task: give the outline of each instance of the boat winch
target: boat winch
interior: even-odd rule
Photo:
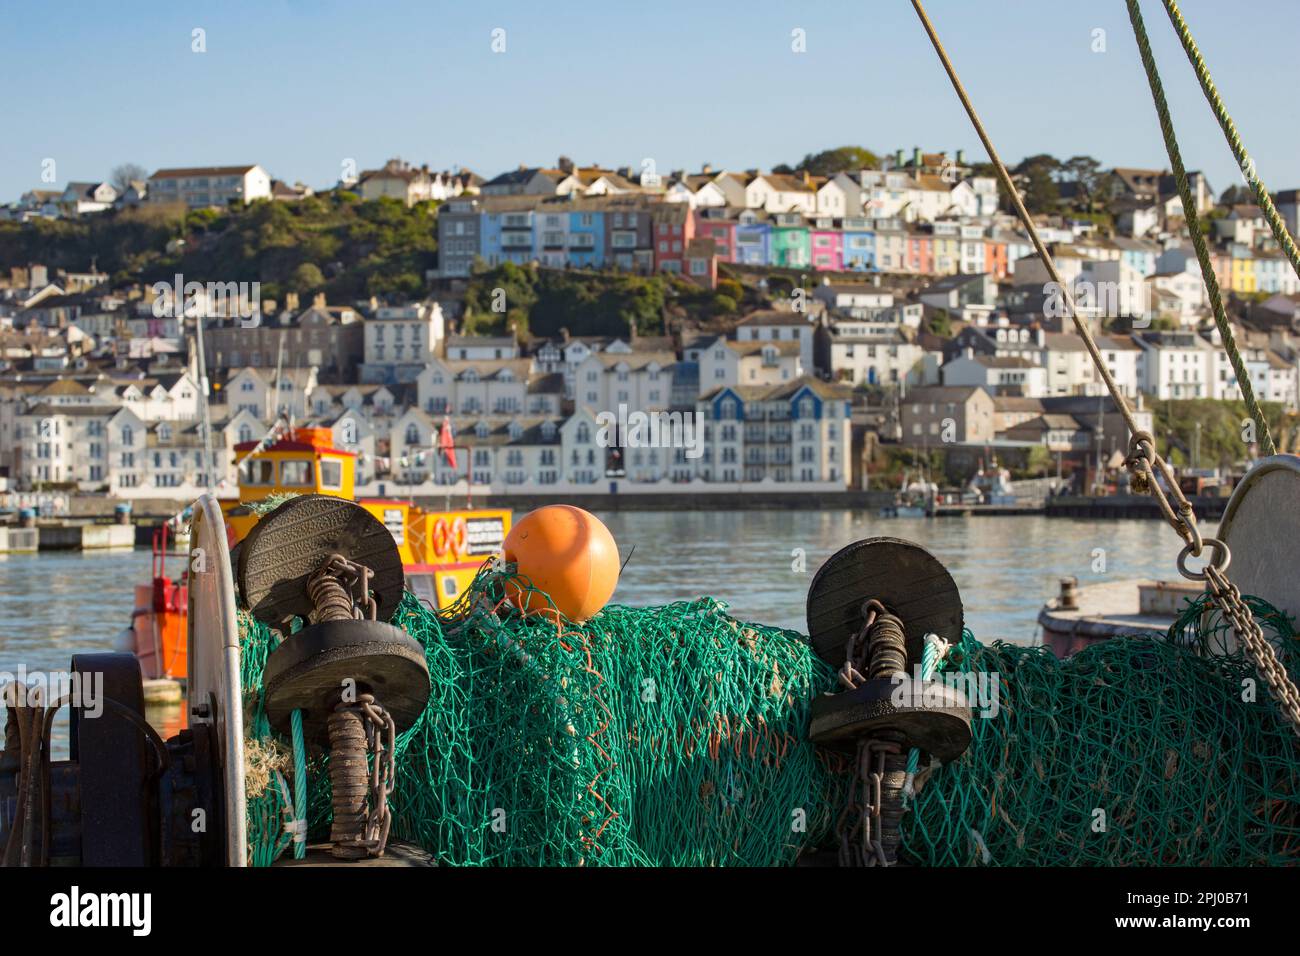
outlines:
[[[240,546],[238,576],[241,594],[251,613],[288,636],[268,655],[263,677],[265,710],[272,727],[288,736],[300,730],[308,742],[328,747],[333,809],[329,854],[336,859],[350,860],[384,856],[391,822],[388,800],[394,787],[395,736],[408,728],[423,714],[431,687],[425,653],[419,643],[388,621],[401,598],[403,581],[401,557],[390,531],[363,507],[333,496],[308,495],[292,498],[262,518]],[[295,632],[294,620],[309,622]]]
[[[892,865],[897,862],[905,797],[916,790],[922,755],[946,763],[959,757],[971,743],[971,709],[961,689],[932,679],[940,656],[963,637],[963,609],[955,581],[939,561],[918,545],[897,538],[881,537],[859,541],[837,552],[818,570],[807,596],[809,635],[818,656],[837,669],[842,691],[817,697],[812,704],[809,737],[816,746],[852,753],[854,775],[846,806],[836,825],[839,865]]]

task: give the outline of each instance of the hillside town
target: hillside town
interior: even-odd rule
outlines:
[[[0,479],[13,491],[65,490],[127,498],[182,499],[258,477],[235,473],[235,447],[259,441],[284,419],[331,428],[337,446],[356,453],[359,492],[447,493],[832,492],[869,487],[891,449],[946,455],[948,468],[973,472],[995,461],[1026,469],[1047,455],[1057,476],[1081,475],[1123,454],[1127,437],[1065,306],[987,169],[955,153],[914,150],[882,157],[877,168],[776,171],[579,166],[562,156],[553,167],[519,167],[489,178],[393,160],[320,191],[275,179],[260,165],[164,169],[119,183],[85,182],[26,193],[0,212],[16,228],[123,215],[139,207],[230,210],[344,194],[361,203],[428,206],[437,259],[418,292],[333,301],[311,283],[270,296],[236,276],[160,282],[101,271],[93,259],[72,270],[32,261],[6,263],[0,282]],[[1221,344],[1174,180],[1166,170],[1114,168],[1058,177],[1038,224],[1081,314],[1093,327],[1110,372],[1149,428],[1153,402],[1241,399],[1240,388]],[[1300,283],[1247,193],[1235,186],[1217,196],[1203,174],[1190,182],[1238,344],[1259,400],[1300,411]],[[725,303],[707,320],[665,307],[657,328],[593,335],[573,327],[542,335],[513,322],[475,335],[466,290],[506,269],[669,277]],[[1295,234],[1300,190],[1276,193],[1274,202]]]

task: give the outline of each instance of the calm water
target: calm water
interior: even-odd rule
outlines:
[[[1178,540],[1166,526],[1154,521],[1084,521],[1033,516],[926,519],[880,519],[866,512],[685,511],[601,514],[617,540],[624,559],[636,546],[615,594],[616,602],[635,605],[661,604],[708,594],[727,602],[738,618],[805,631],[805,593],[819,565],[839,548],[863,537],[887,535],[913,540],[927,547],[950,569],[962,593],[968,625],[981,640],[1001,639],[1032,644],[1036,639],[1036,616],[1043,602],[1056,593],[1060,576],[1075,574],[1084,585],[1101,577],[1093,571],[1095,549],[1105,549],[1106,577],[1174,577]],[[14,674],[21,663],[29,671],[63,672],[74,652],[112,649],[116,636],[130,622],[134,584],[149,579],[151,555],[145,550],[126,553],[48,553],[0,556],[0,672]],[[66,708],[55,723],[56,758],[66,753]],[[177,720],[178,710],[149,718],[157,724]],[[806,571],[792,570],[797,549],[803,549]]]
[[[709,594],[727,602],[739,618],[804,630],[806,591],[818,566],[839,548],[859,538],[884,534],[915,540],[930,549],[952,571],[962,593],[968,624],[978,638],[1034,642],[1037,611],[1057,591],[1059,576],[1074,574],[1085,584],[1100,577],[1093,572],[1094,549],[1105,549],[1106,577],[1173,577],[1178,538],[1155,521],[1088,521],[1031,517],[988,517],[925,519],[880,519],[862,512],[683,511],[601,514],[618,542],[624,559],[635,545],[614,600],[635,605],[657,604]],[[127,625],[133,604],[132,585],[148,578],[151,555],[140,550],[130,553],[48,553],[0,557],[0,670],[12,672],[20,662],[30,669],[65,668],[73,651],[110,649],[118,632]],[[792,571],[795,548],[806,553],[806,571]]]

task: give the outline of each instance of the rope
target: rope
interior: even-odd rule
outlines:
[[[1270,195],[1256,171],[1254,161],[1249,157],[1236,127],[1211,78],[1206,64],[1195,42],[1175,0],[1163,0],[1164,6],[1197,75],[1200,84],[1233,153],[1277,242],[1300,277],[1300,252],[1277,211]]]
[[[1266,420],[1256,398],[1249,373],[1240,354],[1223,305],[1219,284],[1210,260],[1205,238],[1201,231],[1195,199],[1191,191],[1161,79],[1142,17],[1138,0],[1126,0],[1129,14],[1143,65],[1149,84],[1167,152],[1183,207],[1184,216],[1211,304],[1213,316],[1248,411],[1255,423],[1259,440],[1266,455],[1276,455],[1276,447]],[[1300,276],[1300,257],[1292,245],[1292,262]],[[1235,136],[1235,128],[1229,135],[1230,143]],[[1183,44],[1192,42],[1189,33]],[[1203,79],[1203,86],[1208,80],[1208,72]],[[1212,92],[1212,86],[1207,89],[1207,97]],[[1241,145],[1237,139],[1234,151]],[[1172,0],[1165,0],[1167,8]]]
[[[949,648],[948,643],[931,632],[925,635],[922,653],[921,674],[922,680],[927,681],[931,679],[937,666],[946,655]],[[903,793],[904,808],[915,794],[914,785],[915,777],[919,769],[920,748],[914,747],[909,751]]]
[[[294,766],[293,807],[294,824],[293,837],[293,851],[295,859],[305,859],[307,840],[307,774],[305,754],[305,747],[301,709],[295,709],[291,714]]]
[[[1127,462],[1134,492],[1151,494],[1165,518],[1186,544],[1179,561],[1180,573],[1193,578],[1182,566],[1186,555],[1201,556],[1205,542],[1199,530],[1193,508],[1181,490],[1169,464],[1159,455],[1152,435],[1138,429],[1131,409],[1107,368],[1088,327],[1077,312],[1073,298],[1042,241],[1004,163],[1000,159],[920,0],[911,2],[1016,211],[1042,261],[1068,307],[1071,318],[1131,435]],[[1282,700],[1289,704],[1288,715],[1300,736],[1300,692],[1284,673],[1276,685],[1271,676],[1279,674],[1276,664],[1268,659],[1267,645],[1252,641],[1247,644],[1253,655],[1256,648],[1264,652],[1255,656],[1259,671],[1270,677],[1270,691],[1277,685],[1282,691]],[[1275,452],[1272,439],[1256,405],[1253,409],[1262,443],[1271,455]],[[1226,590],[1220,597],[1221,603],[1235,601],[1236,606],[1226,608],[1233,616],[1245,618],[1250,612]],[[1248,376],[1238,378],[1243,394],[1253,399]],[[1220,544],[1214,557],[1226,569],[1227,549]],[[1128,0],[1131,14],[1136,15],[1135,30],[1140,24],[1140,12],[1136,10],[1135,0]],[[1167,142],[1176,147],[1166,111]],[[1143,62],[1152,65],[1147,76],[1153,76],[1154,63],[1148,49]],[[1156,475],[1164,479],[1167,491],[1161,487]],[[1235,349],[1228,354],[1240,364]]]

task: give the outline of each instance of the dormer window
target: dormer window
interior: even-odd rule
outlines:
[[[158,429],[158,437],[160,441],[169,442],[172,437],[171,427],[167,424],[161,424]]]
[[[555,436],[556,428],[554,423],[550,421],[545,421],[541,427],[542,437],[547,440],[552,440]]]
[[[519,440],[522,436],[523,430],[521,425],[516,421],[511,421],[508,427],[511,440]]]
[[[488,437],[489,431],[489,427],[486,422],[481,421],[476,424],[475,429],[476,436],[481,439]]]

